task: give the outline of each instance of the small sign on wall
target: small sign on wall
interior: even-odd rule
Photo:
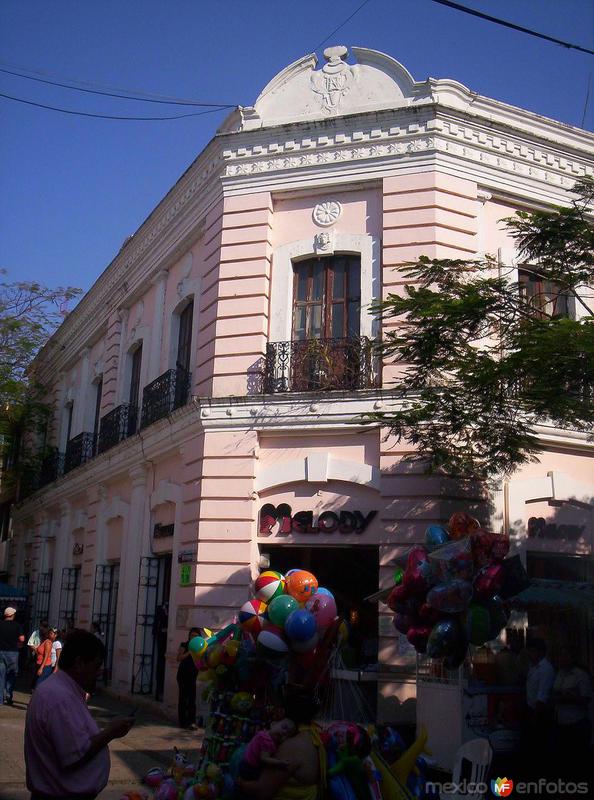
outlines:
[[[182,587],[189,586],[191,583],[191,570],[192,568],[191,564],[185,563],[180,565],[179,581],[179,585]]]

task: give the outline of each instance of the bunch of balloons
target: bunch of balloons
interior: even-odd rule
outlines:
[[[257,654],[268,659],[282,658],[290,653],[304,654],[313,651],[324,633],[336,618],[337,610],[335,599],[329,590],[319,586],[317,578],[308,571],[295,569],[289,571],[286,576],[271,570],[262,572],[256,580],[254,587],[255,597],[244,604],[239,612],[239,622],[244,632],[250,635],[256,643]]]
[[[479,522],[464,512],[455,512],[446,526],[432,525],[425,530],[425,545],[414,546],[407,553],[405,563],[395,571],[394,578],[395,585],[386,603],[395,613],[393,624],[397,631],[405,635],[416,651],[434,659],[442,659],[447,669],[455,669],[464,661],[469,644],[480,645],[497,637],[509,616],[503,599],[516,592],[509,587],[511,574],[516,565],[514,559],[505,559],[509,549],[509,537],[481,529]]]

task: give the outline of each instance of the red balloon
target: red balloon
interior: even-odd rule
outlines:
[[[479,567],[485,566],[495,560],[502,560],[507,554],[510,546],[509,537],[504,535],[497,534],[480,528],[472,532],[471,539],[472,553],[475,565]]]
[[[407,639],[411,645],[413,645],[416,651],[422,653],[426,651],[427,642],[433,626],[425,625],[411,627],[407,634]]]
[[[421,546],[417,546],[412,548],[408,555],[406,568],[404,574],[402,585],[411,592],[425,592],[431,584],[433,573],[433,565],[429,560],[427,550]]]
[[[394,588],[387,599],[386,603],[391,610],[396,611],[404,610],[404,608],[406,601],[410,596],[408,589],[401,584]]]
[[[482,568],[476,575],[473,586],[475,599],[484,601],[489,600],[498,593],[501,588],[504,577],[504,568],[500,563],[490,564]]]

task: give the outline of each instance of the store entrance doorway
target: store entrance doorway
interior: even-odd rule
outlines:
[[[261,547],[262,553],[269,556],[271,569],[285,574],[288,570],[299,568],[312,572],[319,581],[319,585],[328,588],[336,598],[338,613],[348,622],[349,640],[342,653],[345,664],[349,669],[361,669],[378,662],[378,605],[367,602],[363,599],[377,591],[379,584],[379,550],[378,546],[316,547],[268,544]]]

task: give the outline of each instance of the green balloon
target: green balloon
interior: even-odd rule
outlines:
[[[281,628],[283,628],[286,620],[291,613],[299,608],[299,602],[290,595],[280,595],[272,600],[268,605],[267,614],[271,622]]]
[[[400,585],[402,583],[404,574],[404,570],[402,568],[398,567],[395,571],[393,577],[395,587],[396,586]]]
[[[482,645],[490,639],[491,619],[489,611],[484,605],[477,603],[471,603],[468,608],[466,615],[466,630],[469,641],[473,644],[478,646]]]

